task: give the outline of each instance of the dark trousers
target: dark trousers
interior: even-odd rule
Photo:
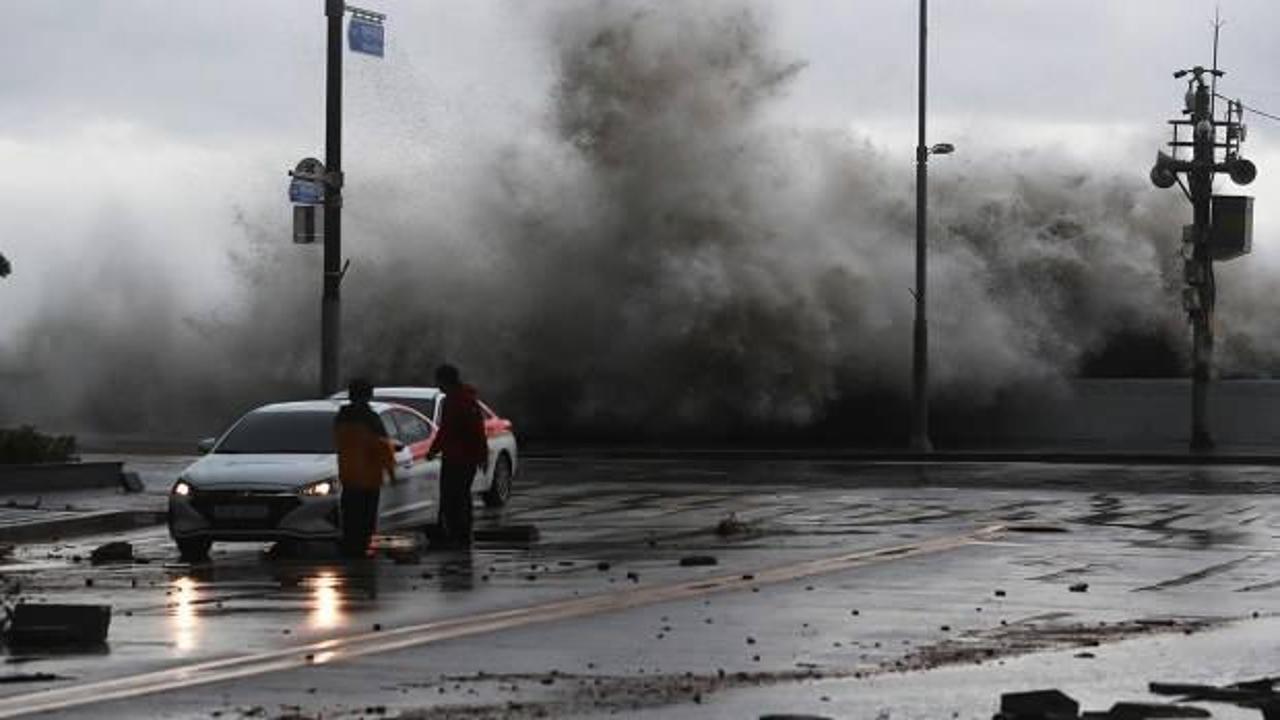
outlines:
[[[440,525],[449,541],[460,543],[470,543],[472,528],[472,503],[471,489],[478,465],[474,463],[461,462],[444,458],[441,465],[440,510]]]
[[[367,549],[376,526],[380,494],[380,489],[364,490],[347,486],[343,488],[341,498],[342,522],[343,537],[340,547],[346,555],[363,555]]]

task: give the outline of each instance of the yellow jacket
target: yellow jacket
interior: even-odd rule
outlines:
[[[394,451],[390,440],[386,437],[380,421],[367,405],[360,407],[347,405],[340,410],[335,420],[334,430],[338,459],[340,481],[345,486],[368,491],[379,489],[383,483],[385,473],[394,473],[395,467]]]

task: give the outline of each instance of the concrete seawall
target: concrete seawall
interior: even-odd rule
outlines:
[[[1069,383],[1065,392],[1041,404],[1017,410],[1015,421],[1008,424],[1002,432],[1009,445],[1148,449],[1181,448],[1187,445],[1190,434],[1190,381],[1183,379],[1125,380],[1080,380]],[[1219,447],[1259,450],[1280,450],[1280,380],[1230,380],[1216,382],[1211,386],[1209,403],[1210,429]]]

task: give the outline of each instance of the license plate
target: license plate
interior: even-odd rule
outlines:
[[[213,514],[215,518],[229,520],[259,520],[267,518],[270,510],[264,505],[246,504],[248,505],[222,505],[213,507]]]

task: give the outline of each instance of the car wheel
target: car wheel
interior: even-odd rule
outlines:
[[[205,538],[190,538],[188,539],[179,539],[175,540],[182,560],[186,562],[202,562],[208,560],[210,551],[212,544],[212,540]]]
[[[513,475],[512,464],[509,457],[504,453],[497,458],[493,473],[492,481],[489,489],[482,494],[482,499],[487,507],[500,507],[506,504],[510,498]]]

